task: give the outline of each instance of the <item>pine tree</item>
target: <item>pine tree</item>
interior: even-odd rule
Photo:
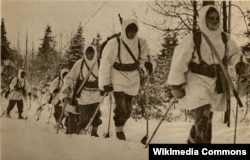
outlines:
[[[33,63],[32,66],[35,66],[35,70],[40,71],[40,72],[37,78],[39,78],[39,80],[45,80],[45,78],[49,75],[53,74],[57,71],[55,71],[59,63],[59,55],[55,49],[56,43],[54,38],[52,35],[52,31],[51,26],[48,25],[46,28],[44,38],[42,39],[42,43],[40,47],[39,48],[36,58]]]
[[[245,77],[243,77],[243,81],[242,81],[243,83],[241,85],[243,92],[242,94],[244,95],[246,94],[250,94],[250,67],[249,64],[246,70],[246,74],[245,72],[246,77]],[[245,55],[247,60],[248,60],[249,63],[250,61],[250,44],[248,41],[245,45],[241,46],[241,50],[244,55]],[[250,39],[250,29],[248,29],[244,34],[246,37]],[[249,15],[248,22],[249,20],[248,25],[249,27],[250,25],[250,10],[248,10],[247,13]],[[245,78],[245,82],[244,79],[244,78]]]
[[[83,57],[84,44],[85,40],[83,36],[83,28],[80,23],[77,32],[72,39],[71,43],[69,47],[69,49],[66,54],[65,57],[65,59],[63,65],[68,68],[71,69],[75,62],[81,58]]]
[[[22,56],[16,51],[18,50],[12,49],[10,47],[10,43],[7,38],[7,34],[6,29],[4,22],[4,19],[2,19],[1,24],[1,85],[2,87],[6,87],[9,83],[12,77],[15,77],[17,73],[19,67],[21,66],[22,62]]]
[[[165,41],[162,44],[161,55],[158,55],[156,62],[157,63],[153,74],[149,76],[149,80],[150,84],[148,89],[149,91],[149,117],[158,119],[159,118],[164,115],[164,110],[165,108],[163,103],[169,101],[172,97],[171,93],[169,88],[165,88],[165,85],[164,85],[167,80],[168,75],[170,67],[170,64],[174,50],[174,48],[178,45],[178,41],[176,37],[176,34],[166,34],[166,35],[163,40]],[[140,118],[141,116],[145,116],[145,95],[145,91],[147,88],[147,86],[142,86],[138,95],[134,100],[137,104],[133,109],[132,117],[135,118]],[[147,77],[143,77],[143,81],[145,82]]]
[[[174,48],[178,45],[178,41],[175,33],[171,33],[173,34],[166,34],[163,40],[165,40],[164,41],[161,46],[162,46],[161,52],[162,54],[158,56],[157,61],[156,59],[157,65],[155,71],[155,81],[159,83],[159,84],[163,84],[167,79],[170,67],[170,64],[174,50]]]
[[[249,58],[250,54],[250,43],[249,42],[247,43],[241,47],[241,49],[244,54],[249,54],[247,55]],[[246,37],[250,39],[250,29],[248,29],[244,34]],[[247,15],[248,19],[248,27],[250,27],[250,10],[248,10],[247,13],[248,17]]]
[[[6,60],[12,58],[11,54],[10,43],[11,42],[8,42],[7,38],[7,34],[4,22],[4,19],[2,19],[1,24],[1,63]]]
[[[43,39],[42,40],[43,42],[39,48],[38,57],[40,57],[46,59],[50,56],[49,55],[54,53],[56,51],[54,50],[56,42],[55,41],[53,36],[52,35],[52,31],[50,26],[48,25],[45,31],[45,34]]]

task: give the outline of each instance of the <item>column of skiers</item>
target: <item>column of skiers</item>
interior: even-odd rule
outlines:
[[[133,19],[126,19],[122,21],[121,35],[108,41],[103,51],[101,59],[99,60],[96,47],[92,45],[86,46],[83,58],[77,61],[69,72],[67,69],[62,69],[58,78],[54,79],[50,87],[50,91],[53,97],[52,103],[54,104],[54,117],[57,122],[61,124],[61,118],[66,117],[65,126],[67,127],[66,134],[79,134],[91,122],[91,135],[97,137],[98,126],[102,124],[100,106],[101,101],[112,91],[115,100],[114,121],[116,136],[119,140],[125,140],[124,127],[131,114],[132,108],[132,98],[138,94],[140,83],[140,76],[139,71],[142,70],[146,74],[153,65],[145,65],[145,61],[150,63],[148,56],[150,51],[146,40],[139,38],[137,34],[139,30],[137,21]],[[221,29],[221,19],[218,9],[214,6],[209,5],[202,8],[199,12],[199,25],[200,31],[189,35],[176,47],[173,56],[170,70],[167,85],[171,87],[174,97],[178,99],[179,105],[191,111],[194,115],[194,124],[191,129],[188,139],[188,143],[211,143],[212,135],[212,119],[213,111],[225,111],[226,107],[226,98],[228,91],[227,82],[225,77],[222,73],[221,62],[226,66],[227,64],[236,65],[236,70],[237,74],[241,74],[244,70],[247,61],[241,54],[239,49],[233,40],[225,33]],[[25,71],[20,71],[17,78],[13,79],[10,85],[12,90],[8,97],[10,99],[7,111],[7,116],[10,117],[10,112],[16,103],[18,108],[19,118],[22,119],[23,105],[23,95],[25,90],[30,95],[27,81],[24,79]],[[212,44],[208,43],[208,39],[212,40]],[[215,55],[215,49],[218,55]]]

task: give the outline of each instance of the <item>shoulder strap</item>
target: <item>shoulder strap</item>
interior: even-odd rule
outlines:
[[[226,66],[227,59],[228,57],[227,58],[228,54],[227,56],[228,49],[227,42],[228,42],[228,38],[226,33],[225,32],[221,32],[222,41],[223,41],[225,48],[225,56],[224,54],[223,61]]]
[[[120,51],[121,51],[120,44],[120,39],[121,38],[117,37],[118,47],[118,59],[119,63],[123,63],[121,62]]]
[[[20,87],[24,89],[25,87],[26,82],[24,78],[24,85],[23,87],[21,83],[18,78],[17,76],[17,83]]]
[[[97,60],[98,66],[98,70],[100,66],[100,59]]]
[[[195,45],[195,49],[193,50],[196,50],[198,57],[200,62],[204,62],[202,59],[201,55],[201,51],[200,49],[202,40],[201,36],[201,32],[199,31],[197,31],[193,33],[193,40]],[[221,32],[222,40],[225,45],[225,52],[227,48],[227,43],[228,39],[226,34],[225,32]]]
[[[59,90],[60,86],[60,82],[61,78],[59,74],[58,78],[58,82],[57,87]]]
[[[228,40],[228,38],[225,32],[221,32],[222,39],[224,44],[226,44]]]
[[[78,79],[81,77],[83,80],[84,78],[82,74],[82,69],[85,62],[85,59],[83,59],[81,65],[79,74],[79,78]]]
[[[129,53],[131,57],[132,57],[136,64],[138,60],[137,60],[132,52],[125,42],[122,40],[123,43],[125,47]],[[139,47],[139,44],[138,45]],[[140,52],[140,51],[139,50],[139,52]],[[139,54],[139,56],[140,56],[140,55]]]
[[[200,48],[202,39],[201,36],[201,32],[199,31],[197,31],[193,33],[193,39],[195,46],[194,50],[196,50],[198,57],[200,62],[203,62],[201,57],[201,53]]]
[[[16,78],[16,85],[20,85],[18,84],[20,83],[17,76]]]
[[[91,70],[91,73],[90,74],[96,79],[97,79],[99,78],[95,75],[94,74]],[[85,64],[86,66],[89,72],[90,72],[90,68],[87,64],[86,62]]]
[[[138,45],[139,55],[138,59],[140,59],[141,55],[141,46],[139,38],[138,40]]]

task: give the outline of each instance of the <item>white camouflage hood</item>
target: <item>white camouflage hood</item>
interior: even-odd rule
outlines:
[[[221,15],[217,7],[213,5],[208,5],[203,7],[202,7],[199,12],[199,24],[200,30],[204,33],[209,37],[212,38],[216,38],[216,37],[221,35],[221,30],[222,32],[221,25]],[[206,15],[208,11],[210,8],[214,8],[218,13],[219,14],[220,24],[219,28],[215,31],[213,31],[209,29],[208,28],[206,22]]]
[[[94,63],[96,63],[95,66],[92,71],[95,75],[98,75],[98,66],[97,64],[98,56],[96,47],[93,45],[87,45],[84,52],[84,57],[85,61],[89,68],[90,68],[92,67]],[[92,48],[94,51],[94,56],[92,60],[88,60],[86,54],[86,52],[88,48]],[[90,71],[86,71],[83,73],[85,76],[83,77],[87,76],[85,75]],[[93,78],[91,75],[89,79],[93,79]]]
[[[137,48],[138,48],[138,32],[134,39],[128,39],[126,35],[126,29],[128,26],[129,25],[134,23],[137,27],[139,32],[139,27],[138,23],[136,19],[124,19],[122,23],[121,30],[121,39],[128,45],[131,50],[133,50]]]
[[[87,45],[84,52],[84,57],[85,61],[88,65],[90,68],[97,60],[97,55],[98,57],[97,52],[97,50],[95,46],[91,45]],[[94,51],[94,56],[92,60],[88,60],[86,54],[86,52],[88,48],[92,48]]]
[[[21,73],[24,72],[26,74],[25,70],[20,69],[18,72],[18,79],[21,80],[24,78],[21,78]]]

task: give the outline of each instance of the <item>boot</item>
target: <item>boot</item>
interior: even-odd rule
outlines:
[[[120,140],[124,140],[125,142],[126,139],[125,134],[123,130],[123,126],[119,126],[121,127],[116,127],[116,137]]]
[[[125,142],[126,138],[124,132],[116,132],[116,137],[120,140],[124,140]]]
[[[11,112],[7,112],[6,115],[7,118],[11,118],[10,113]]]
[[[67,130],[67,134],[77,134],[77,125],[76,118],[74,114],[69,113],[68,122],[67,120],[68,125]]]
[[[196,144],[192,142],[191,142],[188,138],[187,143],[188,144]]]
[[[20,113],[18,119],[25,119]]]
[[[187,144],[195,144],[195,142],[194,138],[190,137],[192,136],[190,134],[187,140]]]
[[[98,137],[100,136],[97,134],[98,127],[93,127],[95,126],[92,127],[91,136]]]

